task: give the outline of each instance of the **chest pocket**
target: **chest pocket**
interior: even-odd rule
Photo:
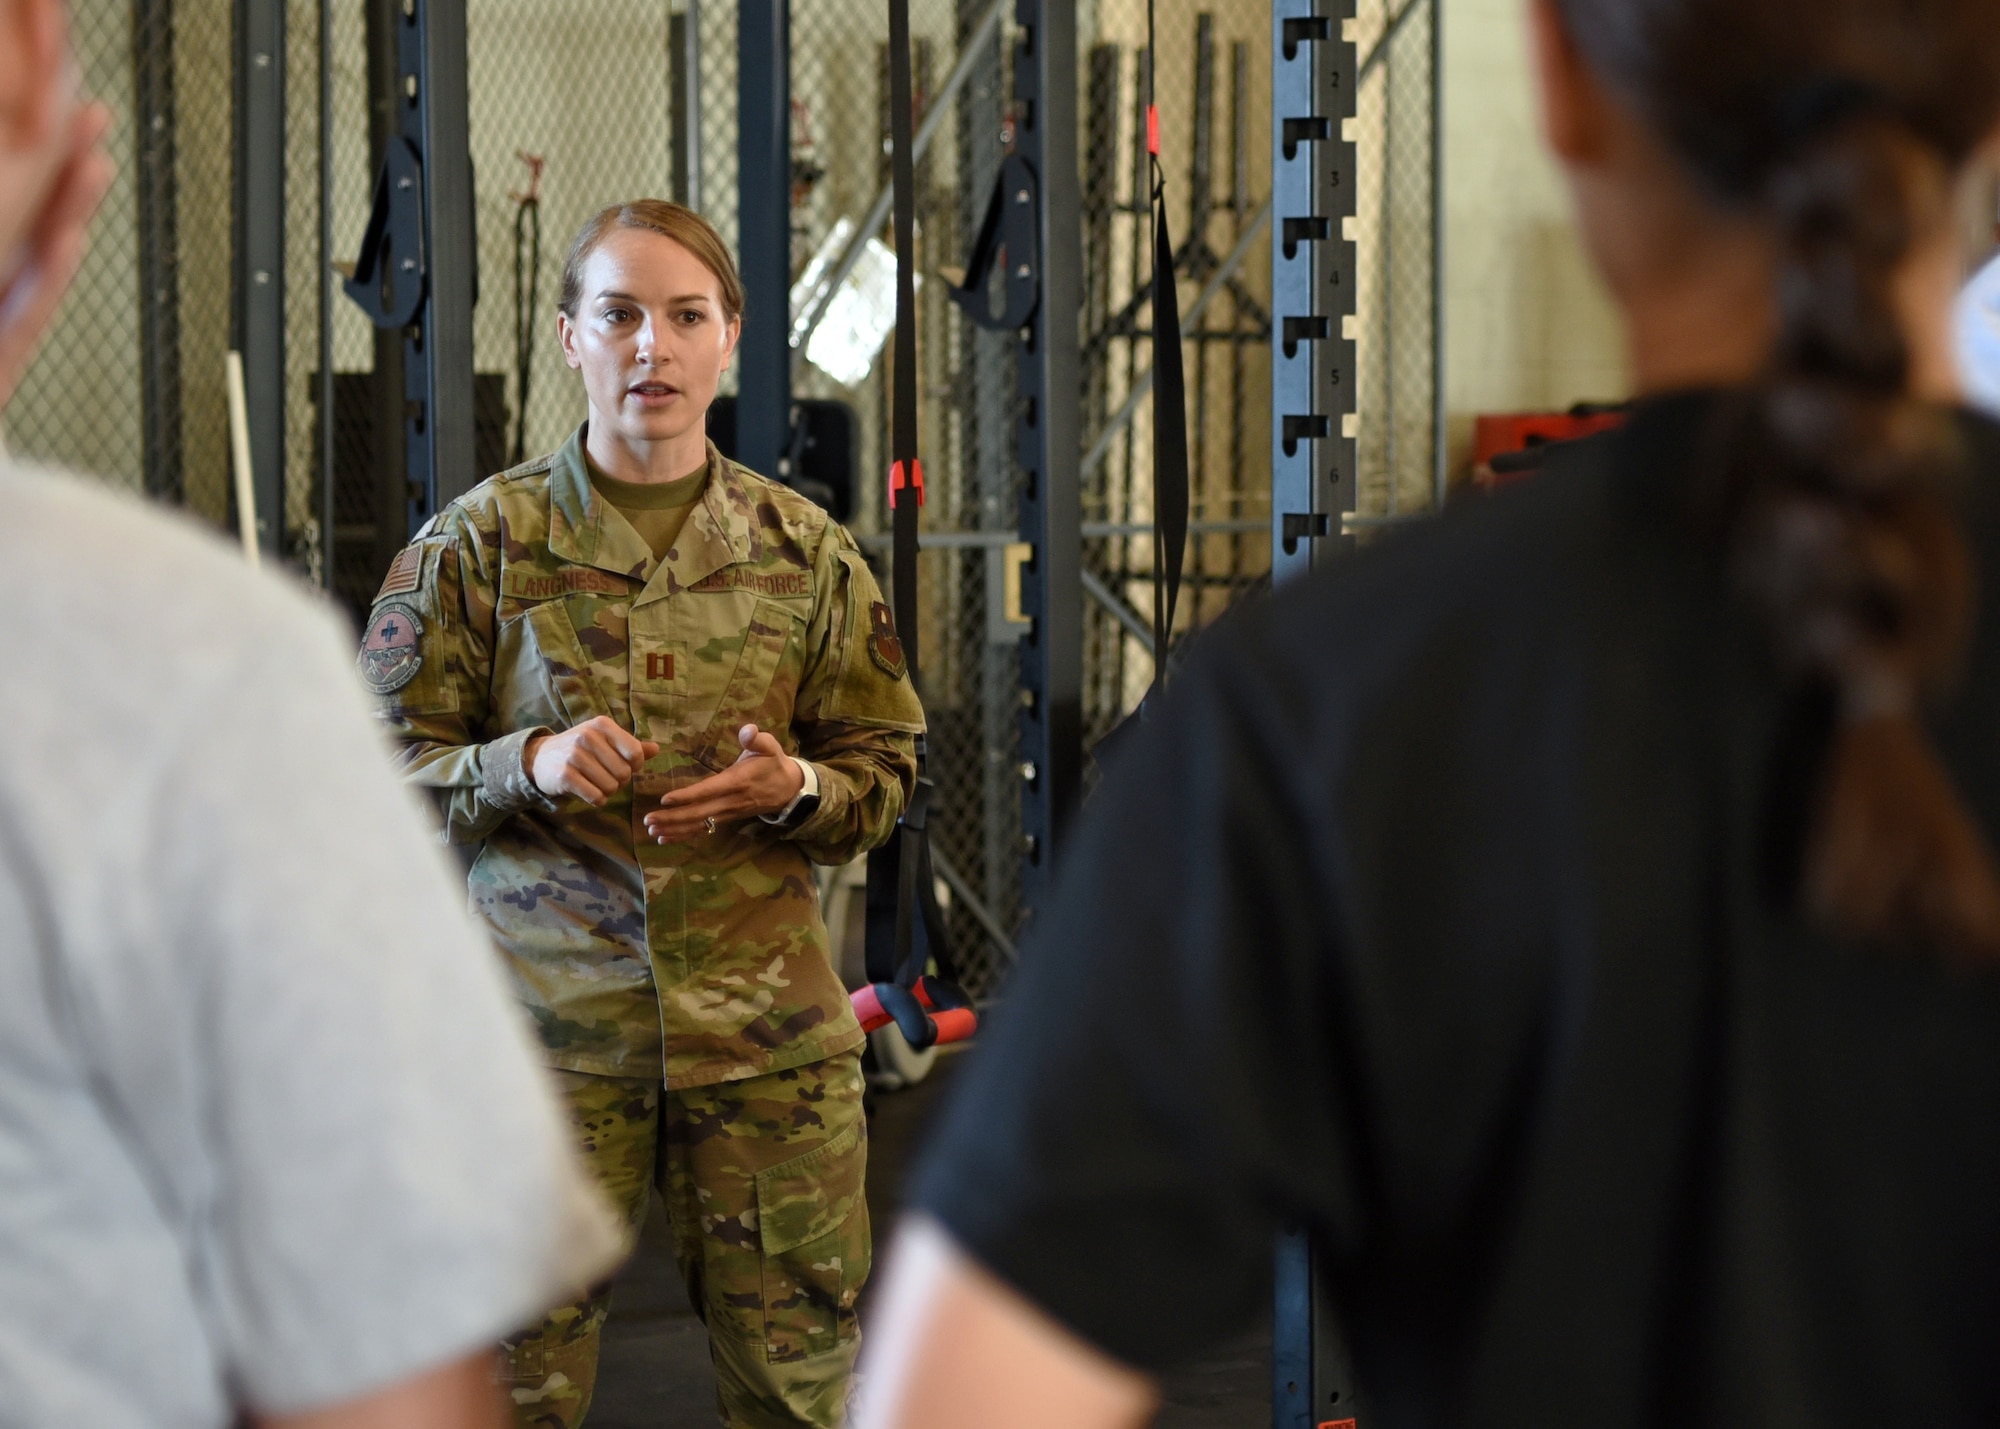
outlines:
[[[729,620],[725,631],[722,604],[741,606],[741,597],[700,595],[685,598],[714,603],[715,610],[702,609],[702,623],[716,632],[711,638],[691,642],[692,712],[713,711],[689,754],[717,771],[732,765],[740,753],[736,732],[744,723],[756,723],[790,746],[790,732],[803,663],[804,617],[784,603],[758,598],[743,618]]]
[[[507,729],[529,728],[539,724],[568,729],[601,714],[613,713],[604,699],[563,597],[536,603],[516,618],[512,654],[505,676],[506,689],[496,687],[502,672],[496,667],[495,707],[503,712]]]

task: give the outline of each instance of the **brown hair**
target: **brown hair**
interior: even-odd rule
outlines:
[[[1894,306],[1893,281],[1913,246],[1946,220],[1952,181],[2000,120],[2000,0],[1555,0],[1589,65],[1648,120],[1715,203],[1765,220],[1777,244],[1777,339],[1762,380],[1729,414],[1722,497],[1736,586],[1758,608],[1780,660],[1831,694],[1834,727],[1808,818],[1797,892],[1806,913],[1835,934],[2000,959],[2000,886],[1986,840],[1962,802],[1922,722],[1921,706],[1947,683],[1970,630],[1975,570],[1947,485],[1954,468],[1950,419],[1911,397],[1909,346]]]
[[[648,230],[670,239],[688,249],[718,279],[725,318],[733,321],[742,315],[745,304],[744,290],[732,256],[717,231],[702,215],[680,204],[660,199],[640,199],[608,206],[584,222],[570,246],[562,268],[557,307],[573,320],[582,296],[582,268],[612,227]]]

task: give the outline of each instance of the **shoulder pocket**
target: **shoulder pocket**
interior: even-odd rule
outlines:
[[[916,733],[924,728],[924,713],[908,674],[906,654],[893,615],[869,567],[859,552],[842,548],[838,556],[846,567],[845,600],[838,614],[841,627],[830,644],[834,668],[820,711],[822,719]]]
[[[437,587],[444,574],[438,567],[448,554],[449,539],[433,538],[411,543],[393,562],[363,632],[357,667],[364,684],[386,706],[403,715],[430,715],[455,712],[459,707],[457,683],[451,676],[453,635]]]

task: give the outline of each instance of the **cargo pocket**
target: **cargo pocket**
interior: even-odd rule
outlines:
[[[865,1192],[865,1121],[860,1119],[813,1151],[755,1174],[762,1257],[762,1293],[766,1360],[775,1363],[802,1359],[833,1350],[857,1335],[855,1300],[868,1272],[870,1256],[869,1223]]]

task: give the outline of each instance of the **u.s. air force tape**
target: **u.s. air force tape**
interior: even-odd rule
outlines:
[[[410,604],[392,599],[376,605],[361,647],[359,667],[363,681],[374,694],[383,695],[394,693],[410,683],[421,669],[423,661],[420,641],[424,630],[422,619]]]

